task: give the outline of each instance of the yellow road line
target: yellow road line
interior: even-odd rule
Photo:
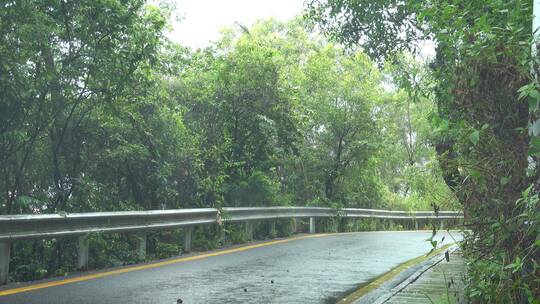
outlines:
[[[210,257],[240,252],[262,247],[304,239],[332,235],[330,234],[312,234],[314,235],[309,235],[273,241],[250,245],[208,253],[192,256],[174,259],[153,263],[123,268],[109,271],[86,275],[70,278],[35,284],[22,287],[4,290],[0,290],[0,296],[4,296],[52,287],[90,280],[109,276],[141,270],[156,268],[168,265],[207,258]]]
[[[423,255],[412,259],[396,267],[390,271],[378,277],[370,283],[361,287],[355,291],[338,301],[337,304],[348,304],[352,303],[373,290],[379,287],[384,283],[388,281],[406,269],[414,265],[418,264],[431,257],[440,253],[456,243],[452,243],[444,246],[432,252],[428,255]]]

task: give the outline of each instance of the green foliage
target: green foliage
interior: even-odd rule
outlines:
[[[492,234],[478,241],[474,244],[476,248],[505,248],[501,250],[493,250],[486,254],[486,258],[469,264],[469,292],[472,298],[479,299],[485,301],[506,303],[514,301],[514,294],[518,292],[523,294],[524,300],[528,303],[538,303],[536,285],[540,279],[540,266],[536,258],[540,250],[538,239],[538,232],[540,228],[538,221],[540,214],[538,208],[540,199],[531,186],[522,193],[522,197],[518,199],[510,217],[501,216],[490,222],[488,229]],[[518,250],[508,248],[506,244],[513,244]],[[475,257],[474,252],[470,250],[469,254],[471,259]],[[499,288],[492,288],[495,286],[502,286]]]
[[[61,240],[42,240],[24,241],[15,243],[12,250],[20,254],[12,255],[11,263],[15,266],[13,272],[13,279],[19,281],[25,281],[38,280],[51,275],[63,275],[68,272],[75,270],[75,256],[71,253],[75,253],[75,243],[65,239]]]
[[[228,194],[227,199],[233,206],[268,206],[286,203],[278,199],[279,191],[279,185],[277,182],[270,179],[260,171],[255,171],[246,181],[242,181],[236,185],[231,185],[232,189],[227,189]]]
[[[215,249],[220,247],[221,243],[222,229],[224,228],[221,226],[203,226],[199,227],[195,227],[192,236],[192,247],[196,250],[205,251]]]

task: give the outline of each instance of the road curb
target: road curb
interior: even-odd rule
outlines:
[[[427,271],[435,266],[444,260],[445,260],[445,252],[436,255],[416,265],[412,266],[407,269],[383,284],[377,289],[367,294],[363,297],[354,302],[354,304],[365,304],[369,303],[376,304],[382,304],[414,282]],[[456,245],[452,245],[445,250],[451,253],[460,248]]]
[[[339,301],[338,304],[345,304],[349,303],[360,304],[364,304],[383,303],[395,294],[413,282],[425,272],[446,258],[444,254],[446,250],[452,252],[459,248],[454,243],[435,250],[435,255],[429,257],[421,256],[406,262],[379,277],[367,285],[363,286]]]

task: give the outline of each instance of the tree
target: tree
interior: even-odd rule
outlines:
[[[302,85],[302,98],[306,104],[306,108],[311,112],[312,116],[306,136],[307,148],[312,150],[319,163],[325,198],[330,201],[339,201],[343,204],[350,204],[354,202],[346,202],[346,189],[342,189],[344,179],[351,178],[348,174],[364,174],[363,170],[375,151],[372,108],[377,94],[380,89],[380,76],[369,60],[360,53],[352,57],[340,55],[340,49],[330,45],[320,50],[308,58],[305,69],[305,81]]]
[[[47,209],[51,211],[63,210],[67,201],[78,185],[78,181],[85,172],[83,156],[87,140],[89,118],[97,108],[114,104],[129,97],[130,89],[138,83],[155,58],[155,50],[166,20],[156,8],[145,8],[144,1],[110,2],[98,2],[88,1],[79,3],[30,1],[17,1],[3,4],[1,15],[2,24],[0,56],[4,59],[0,71],[3,93],[0,97],[2,111],[1,143],[2,191],[5,195],[4,213],[20,212],[29,208]],[[23,206],[33,200],[23,199],[29,197],[50,202],[47,206]]]
[[[376,157],[378,161],[376,165],[379,176],[388,189],[390,194],[387,200],[397,204],[395,208],[406,209],[429,209],[432,204],[438,204],[443,209],[451,210],[457,207],[455,195],[451,192],[441,177],[442,173],[437,159],[433,143],[433,134],[430,121],[436,113],[436,107],[433,102],[433,95],[429,93],[433,83],[431,76],[424,67],[424,63],[412,58],[409,54],[400,54],[392,64],[388,63],[385,71],[390,90],[377,104],[377,127],[380,131],[381,148]]]
[[[220,191],[228,205],[263,204],[282,204],[282,202],[264,200],[257,202],[250,201],[246,186],[255,183],[261,184],[252,186],[274,192],[279,190],[270,185],[279,180],[283,157],[295,153],[298,137],[293,105],[290,96],[283,94],[281,82],[283,63],[283,55],[264,34],[258,34],[257,31],[265,31],[264,27],[269,25],[264,24],[247,33],[243,28],[237,32],[231,30],[220,41],[217,49],[211,48],[197,52],[193,59],[194,65],[181,81],[187,89],[186,100],[188,125],[207,140],[202,145],[212,159],[204,161],[209,171],[212,166],[214,173],[221,177],[222,182]],[[206,89],[202,90],[197,85],[203,79]]]

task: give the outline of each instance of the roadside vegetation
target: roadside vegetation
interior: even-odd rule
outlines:
[[[309,15],[332,37],[355,48],[361,46],[370,57],[380,63],[393,63],[402,51],[417,52],[426,40],[435,44],[437,54],[425,71],[433,76],[434,84],[430,89],[437,109],[431,120],[437,156],[447,185],[453,190],[464,209],[470,233],[464,245],[465,253],[469,261],[468,268],[469,281],[467,292],[473,303],[540,303],[540,226],[539,183],[540,122],[538,118],[540,97],[538,80],[538,51],[532,33],[533,1],[508,0],[470,1],[393,1],[387,0],[365,1],[311,0],[309,4]]]

